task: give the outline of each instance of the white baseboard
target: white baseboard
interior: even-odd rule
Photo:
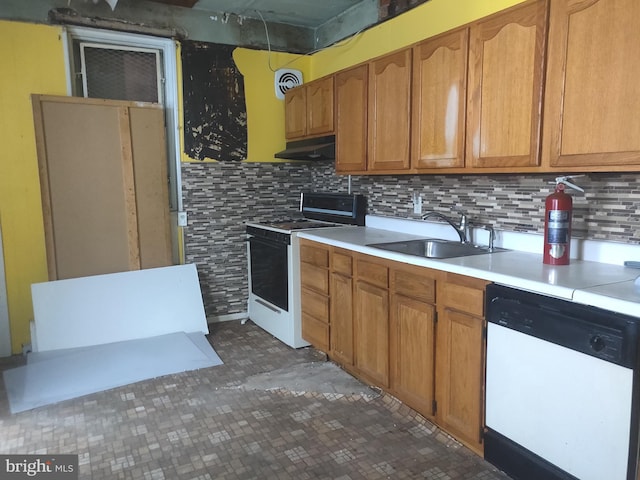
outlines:
[[[242,312],[240,313],[228,314],[216,316],[211,316],[207,318],[209,324],[213,323],[217,323],[221,322],[239,320],[246,320],[248,317],[248,312]]]

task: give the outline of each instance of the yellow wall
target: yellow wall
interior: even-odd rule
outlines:
[[[522,2],[523,0],[431,0],[405,13],[312,56],[311,73],[313,79],[326,75],[384,54],[473,21]]]
[[[284,131],[284,101],[276,98],[274,84],[275,70],[282,68],[296,69],[302,71],[304,81],[309,75],[310,57],[275,52],[271,53],[263,51],[240,48],[234,50],[233,57],[237,67],[243,76],[247,109],[248,145],[247,160],[259,162],[266,161],[274,161],[273,154],[285,148]]]
[[[29,343],[29,320],[33,317],[30,284],[47,280],[47,270],[37,161],[30,93],[66,95],[66,81],[60,28],[22,23],[0,21],[0,146],[0,221],[2,225],[8,302],[13,352],[19,352],[23,343]]]

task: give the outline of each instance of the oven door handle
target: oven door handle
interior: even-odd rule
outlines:
[[[281,314],[281,310],[277,308],[276,308],[265,301],[259,298],[255,298],[256,303],[258,303],[267,308],[278,314]]]

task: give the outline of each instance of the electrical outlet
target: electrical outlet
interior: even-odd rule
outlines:
[[[414,191],[413,196],[413,210],[414,214],[422,214],[422,198],[420,194]]]
[[[178,217],[177,223],[178,221],[178,226],[182,227],[186,227],[188,222],[187,219],[187,212],[183,211],[179,211],[178,214],[177,219]]]

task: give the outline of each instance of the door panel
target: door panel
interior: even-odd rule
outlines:
[[[412,168],[447,168],[464,167],[464,152],[468,35],[468,28],[463,28],[426,41],[414,47],[413,62],[412,135]]]
[[[357,280],[355,289],[356,331],[354,336],[356,340],[356,367],[365,375],[377,384],[385,387],[389,386],[389,292],[385,289]]]
[[[494,16],[471,26],[470,33],[468,117],[466,155],[473,167],[522,167],[539,165],[541,114],[546,34],[547,10],[545,1],[539,0]]]
[[[411,66],[412,50],[408,48],[399,52],[374,60],[369,66],[368,149],[369,170],[397,170],[408,169],[410,164],[410,139],[411,107],[410,103],[411,91]]]
[[[171,265],[172,259],[169,223],[168,187],[163,109],[156,105],[73,97],[34,96],[33,103],[41,187],[49,279],[53,280]]]
[[[545,159],[553,166],[619,166],[640,164],[640,83],[640,57],[636,51],[640,41],[640,3],[636,0],[554,0],[551,4],[549,43],[549,67],[545,105]]]
[[[336,172],[364,172],[367,168],[367,131],[368,65],[364,65],[337,73],[335,78],[336,92]]]
[[[423,302],[395,294],[392,299],[391,314],[391,329],[390,336],[392,372],[391,377],[391,387],[400,399],[422,414],[428,417],[433,417],[433,407],[435,383],[435,306]]]

